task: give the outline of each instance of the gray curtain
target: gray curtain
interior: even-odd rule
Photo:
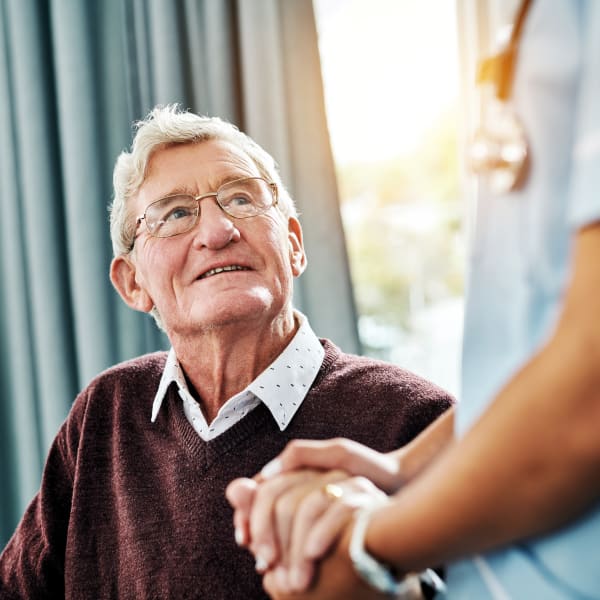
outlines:
[[[78,391],[99,371],[121,360],[168,345],[149,317],[128,310],[112,289],[107,276],[111,255],[107,216],[111,193],[111,170],[118,153],[131,144],[131,122],[144,116],[154,104],[178,102],[200,114],[218,115],[239,125],[275,156],[302,214],[309,267],[298,286],[294,303],[309,316],[317,334],[331,338],[347,351],[359,351],[355,314],[337,198],[335,178],[325,119],[313,8],[309,0],[0,0],[0,360],[0,548],[5,544],[25,506],[37,489],[46,451]]]

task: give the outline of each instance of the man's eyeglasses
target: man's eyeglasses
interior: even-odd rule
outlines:
[[[213,196],[222,210],[232,217],[239,219],[257,216],[264,213],[277,203],[277,185],[260,177],[249,177],[228,182],[219,187],[217,191],[197,196],[186,194],[176,194],[162,198],[148,205],[143,215],[136,219],[136,231],[143,220],[149,234],[155,237],[164,238],[179,235],[191,230],[196,224],[200,215],[200,201],[205,198]],[[132,242],[130,250],[132,250],[137,237],[137,233]]]

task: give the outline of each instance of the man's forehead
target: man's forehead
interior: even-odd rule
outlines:
[[[202,193],[215,190],[223,183],[237,178],[249,176],[261,176],[253,160],[241,148],[230,142],[222,140],[206,140],[206,141],[172,145],[161,148],[155,151],[148,162],[148,167],[140,191],[158,188],[168,193],[170,187],[178,191],[188,191],[192,193]]]
[[[193,162],[198,165],[225,162],[238,163],[242,165],[254,165],[253,161],[247,153],[241,148],[230,141],[218,139],[212,139],[196,142],[192,142],[169,144],[158,148],[151,156],[148,163],[150,170],[155,165],[165,162],[171,162],[188,161]]]

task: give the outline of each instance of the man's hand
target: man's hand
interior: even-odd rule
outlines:
[[[389,597],[373,590],[357,576],[350,562],[348,548],[352,526],[350,521],[344,528],[339,542],[334,549],[318,566],[316,576],[310,588],[302,592],[291,592],[287,589],[281,587],[276,571],[270,571],[265,574],[263,581],[263,585],[268,594],[275,600],[330,600],[338,598],[345,600],[382,600]]]
[[[260,572],[269,571],[269,578],[274,579],[279,590],[289,592],[306,590],[313,579],[316,562],[332,549],[357,508],[386,502],[387,496],[364,477],[349,477],[341,471],[321,472],[302,470],[283,474],[266,480],[237,479],[228,486],[227,497],[234,508],[234,524],[238,543],[249,548],[256,558],[257,568]]]

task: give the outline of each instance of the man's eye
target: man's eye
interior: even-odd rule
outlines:
[[[233,197],[232,197],[228,203],[229,205],[234,206],[245,206],[251,204],[252,204],[252,202],[251,198],[246,196],[241,195],[237,195]]]
[[[188,217],[192,215],[192,210],[186,207],[178,207],[169,211],[162,220],[166,222],[171,221],[179,220]]]

